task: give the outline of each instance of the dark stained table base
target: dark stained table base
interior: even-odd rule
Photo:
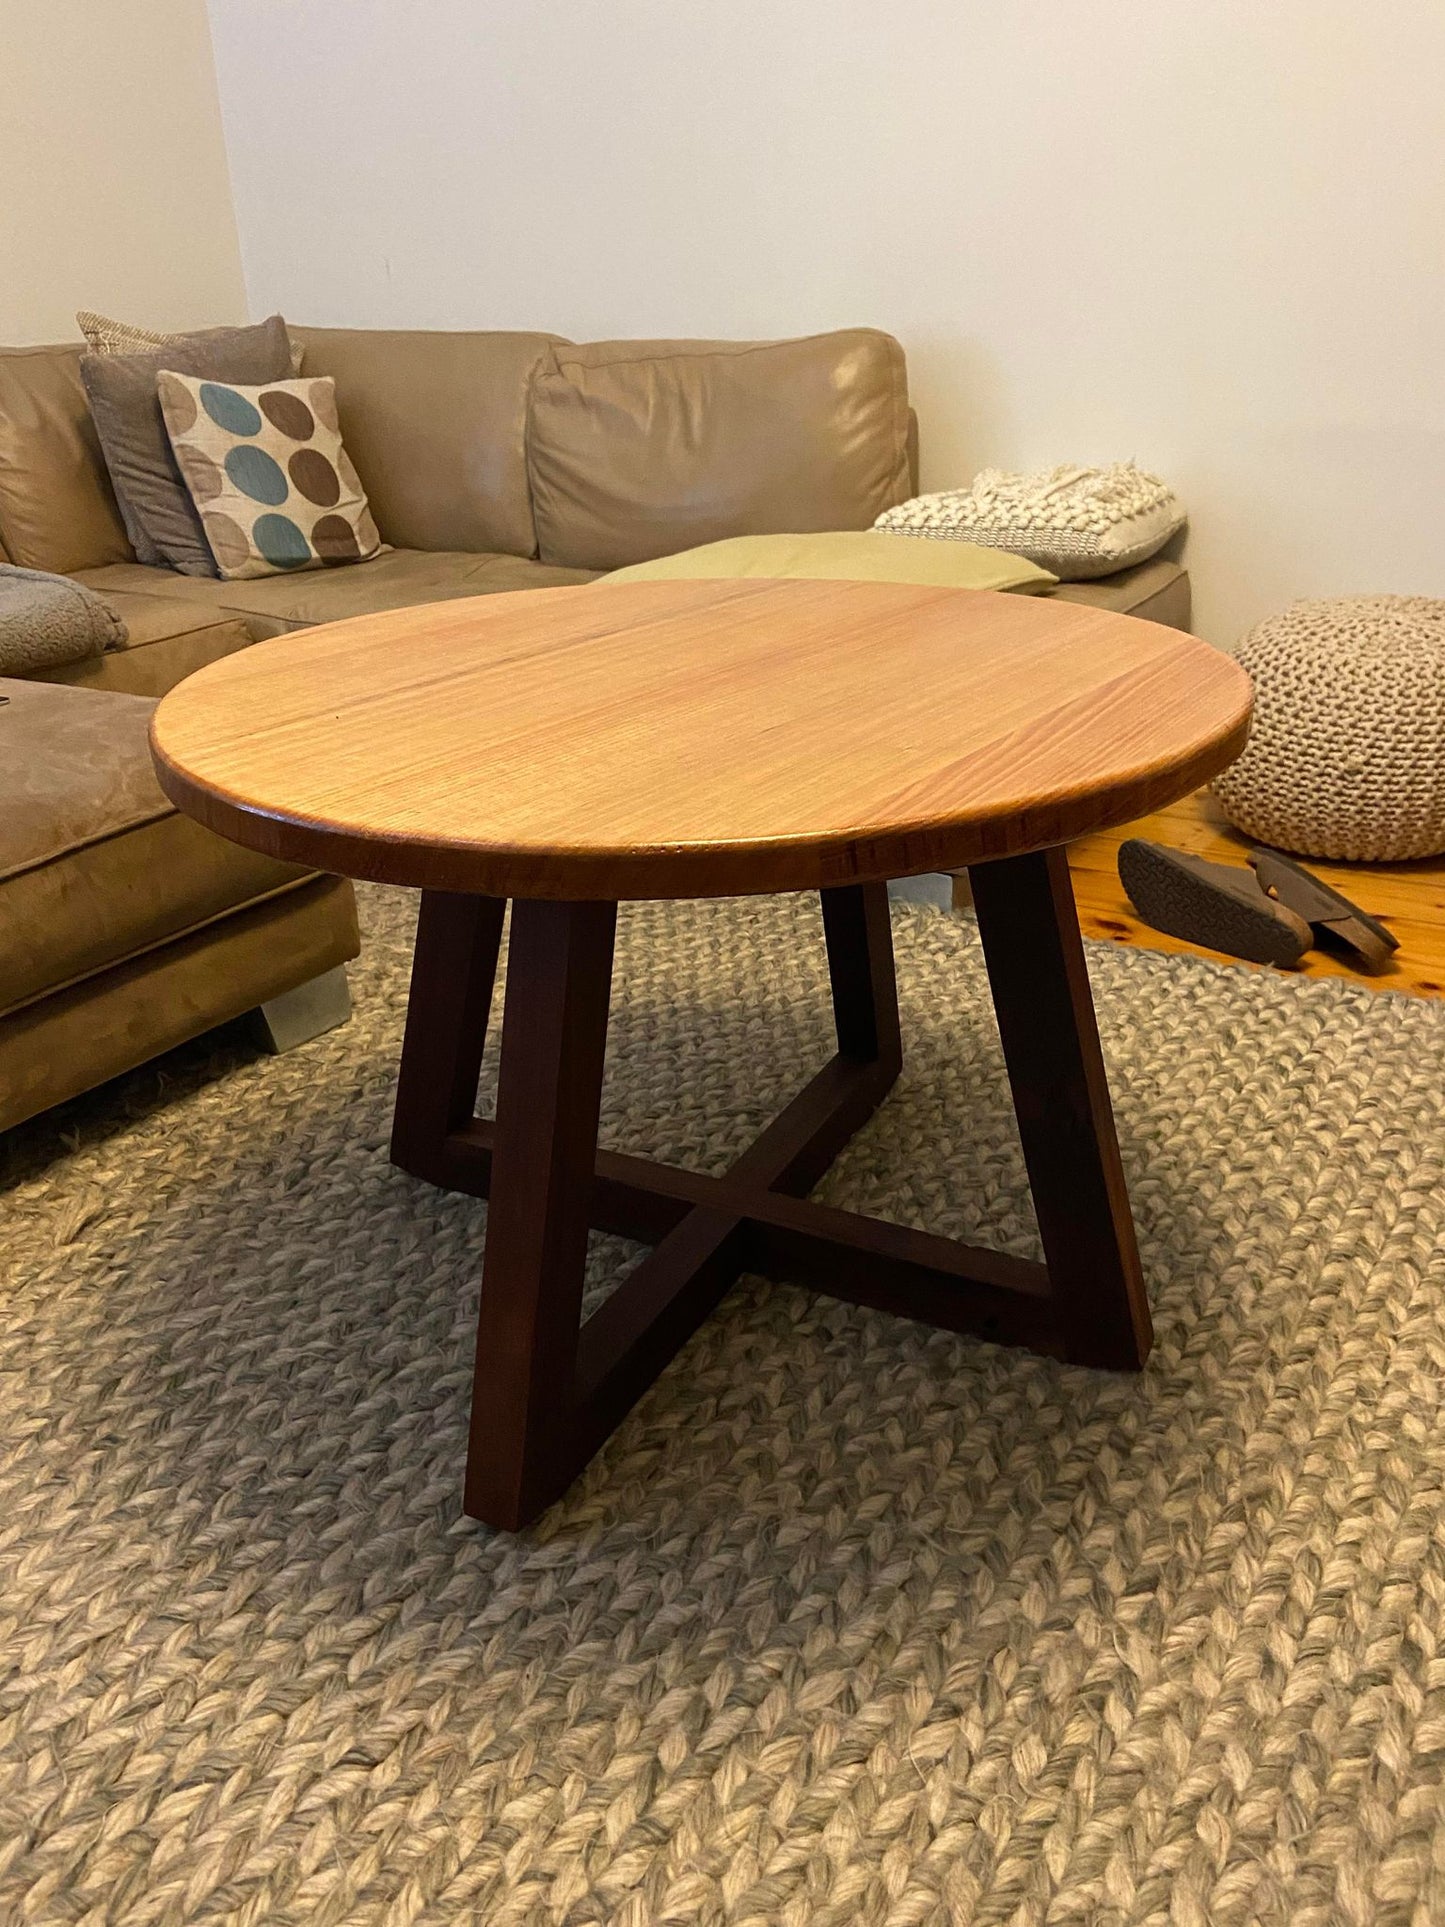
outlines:
[[[514,902],[495,1122],[473,1116],[505,910],[499,899],[427,891],[422,900],[390,1155],[400,1167],[439,1186],[491,1199],[482,1279],[465,1503],[468,1514],[507,1530],[526,1525],[559,1496],[742,1271],[797,1281],[872,1307],[1103,1368],[1138,1369],[1152,1337],[1065,856],[1054,849],[973,868],[974,899],[1046,1262],[1039,1265],[807,1200],[806,1195],[898,1077],[901,1048],[886,885],[845,886],[820,892],[839,1051],[720,1179],[596,1147],[617,906],[613,902]],[[654,1249],[584,1324],[580,1304],[589,1227],[652,1243]]]

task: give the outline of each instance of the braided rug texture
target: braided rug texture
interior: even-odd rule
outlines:
[[[458,1502],[485,1209],[393,1171],[384,1152],[406,980],[411,899],[370,889],[352,1023],[280,1060],[222,1032],[7,1139],[0,1426],[0,1920],[16,1923],[575,1927],[912,1927],[1252,1923],[1427,1923],[1445,1919],[1445,1173],[1445,1007],[1114,948],[1090,958],[1158,1332],[1141,1378],[1093,1374],[750,1280],[740,1284],[564,1501],[515,1539],[464,1521]],[[624,912],[604,1135],[612,1142],[721,1168],[830,1046],[817,910],[804,898]],[[1031,1253],[1035,1237],[973,925],[937,910],[895,912],[908,1064],[897,1091],[827,1180],[831,1198]],[[598,1240],[593,1285],[603,1291],[629,1249]]]

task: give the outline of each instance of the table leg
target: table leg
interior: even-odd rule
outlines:
[[[1139,1368],[1151,1349],[1151,1324],[1099,1040],[1066,853],[1059,848],[975,866],[970,873],[980,932],[1053,1297],[1068,1357],[1079,1364],[1118,1369]]]
[[[505,900],[430,890],[421,895],[408,1009],[389,1156],[393,1162],[435,1182],[445,1183],[445,1175],[431,1167],[431,1156],[451,1132],[473,1116],[506,908]]]
[[[821,892],[838,1049],[721,1178],[596,1147],[617,905],[611,903],[514,903],[496,1120],[472,1116],[504,907],[493,901],[430,893],[423,900],[393,1138],[393,1158],[418,1177],[491,1200],[481,1293],[465,1504],[469,1514],[510,1530],[527,1523],[560,1493],[743,1270],[807,1283],[832,1295],[927,1322],[1097,1365],[1137,1368],[1149,1349],[1149,1325],[1065,859],[1059,851],[983,865],[973,874],[983,940],[1047,1262],[1047,1266],[812,1201],[807,1194],[899,1075],[901,1049],[886,888],[876,883]],[[580,1306],[589,1226],[654,1246],[584,1325]]]
[[[886,885],[833,887],[820,892],[838,1049],[844,1057],[857,1061],[887,1061],[895,1076],[903,1061],[890,916]]]
[[[465,1501],[467,1512],[508,1529],[521,1525],[557,1497],[578,1468],[570,1453],[578,1339],[605,1050],[616,914],[615,903],[514,902],[503,1021],[492,1183],[480,1300]]]

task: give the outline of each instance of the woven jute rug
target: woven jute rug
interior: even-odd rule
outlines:
[[[411,900],[370,890],[353,1022],[280,1061],[222,1033],[7,1140],[0,1553],[0,1918],[9,1923],[439,1923],[935,1927],[956,1923],[1397,1923],[1445,1921],[1445,1183],[1445,1007],[1113,949],[1091,960],[1159,1340],[1141,1379],[1098,1375],[744,1280],[559,1507],[516,1539],[468,1523],[458,1504],[485,1207],[435,1192],[388,1167],[384,1148],[405,991]],[[830,1047],[815,907],[794,899],[625,913],[604,1133],[611,1142],[720,1169]],[[1035,1236],[972,925],[912,908],[895,917],[909,1063],[897,1091],[827,1181],[834,1200],[1031,1253]],[[630,1250],[598,1240],[592,1288],[604,1292]]]

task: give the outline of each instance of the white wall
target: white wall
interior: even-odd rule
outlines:
[[[0,341],[13,344],[76,338],[75,309],[94,308],[146,325],[168,328],[244,319],[245,298],[204,0],[0,0]]]
[[[251,306],[303,320],[364,325],[547,326],[576,337],[676,332],[765,337],[869,321],[904,340],[923,426],[924,486],[959,484],[979,466],[1132,457],[1170,477],[1190,505],[1198,627],[1217,641],[1295,595],[1386,588],[1445,594],[1445,10],[1431,0],[581,0],[209,0]]]

